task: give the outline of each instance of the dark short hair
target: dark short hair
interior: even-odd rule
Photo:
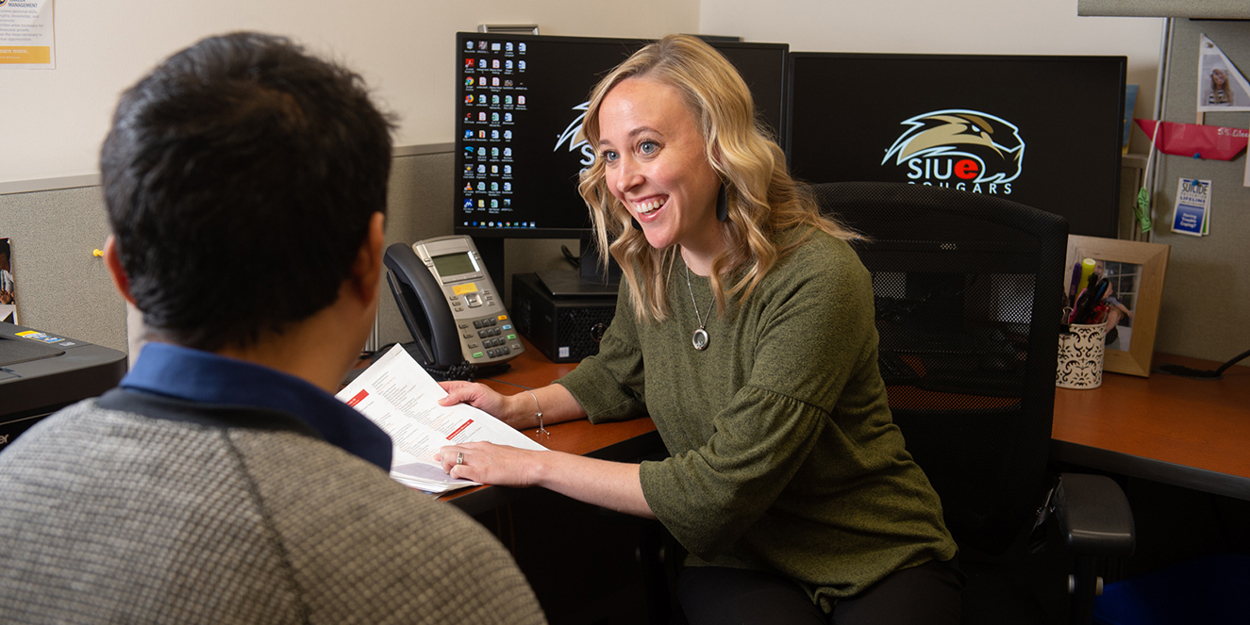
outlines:
[[[385,211],[392,147],[390,117],[374,107],[360,76],[335,63],[313,57],[286,38],[254,33],[236,33],[207,38],[169,58],[123,94],[101,152],[100,167],[109,218],[132,295],[149,329],[165,340],[204,350],[254,344],[263,334],[279,333],[334,302],[365,239],[372,213]]]

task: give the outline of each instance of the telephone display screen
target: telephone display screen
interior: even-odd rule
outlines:
[[[435,256],[431,259],[438,273],[442,277],[446,277],[479,272],[469,253],[457,253],[445,255]]]

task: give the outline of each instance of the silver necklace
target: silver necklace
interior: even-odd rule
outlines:
[[[693,292],[689,276],[690,272],[688,265],[686,267],[686,281],[693,305],[699,322],[699,327],[692,333],[692,344],[696,350],[701,351],[707,348],[709,341],[709,336],[705,329],[706,323],[699,311]],[[714,297],[709,303],[709,314],[708,318],[710,321],[711,305],[714,301]]]

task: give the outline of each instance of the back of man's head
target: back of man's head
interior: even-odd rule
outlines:
[[[253,345],[259,338],[281,332],[334,302],[363,244],[373,212],[384,212],[391,157],[390,122],[372,103],[359,76],[340,66],[310,56],[285,38],[252,33],[237,33],[204,40],[168,59],[123,95],[101,153],[101,172],[109,217],[131,293],[149,329],[165,340],[208,351]]]

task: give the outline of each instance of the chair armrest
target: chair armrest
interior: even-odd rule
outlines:
[[[1132,512],[1126,497],[1118,484],[1106,476],[1070,473],[1062,473],[1055,497],[1055,511],[1066,546],[1072,552],[1079,555],[1104,556],[1127,556],[1133,553],[1135,546],[1135,528]]]

